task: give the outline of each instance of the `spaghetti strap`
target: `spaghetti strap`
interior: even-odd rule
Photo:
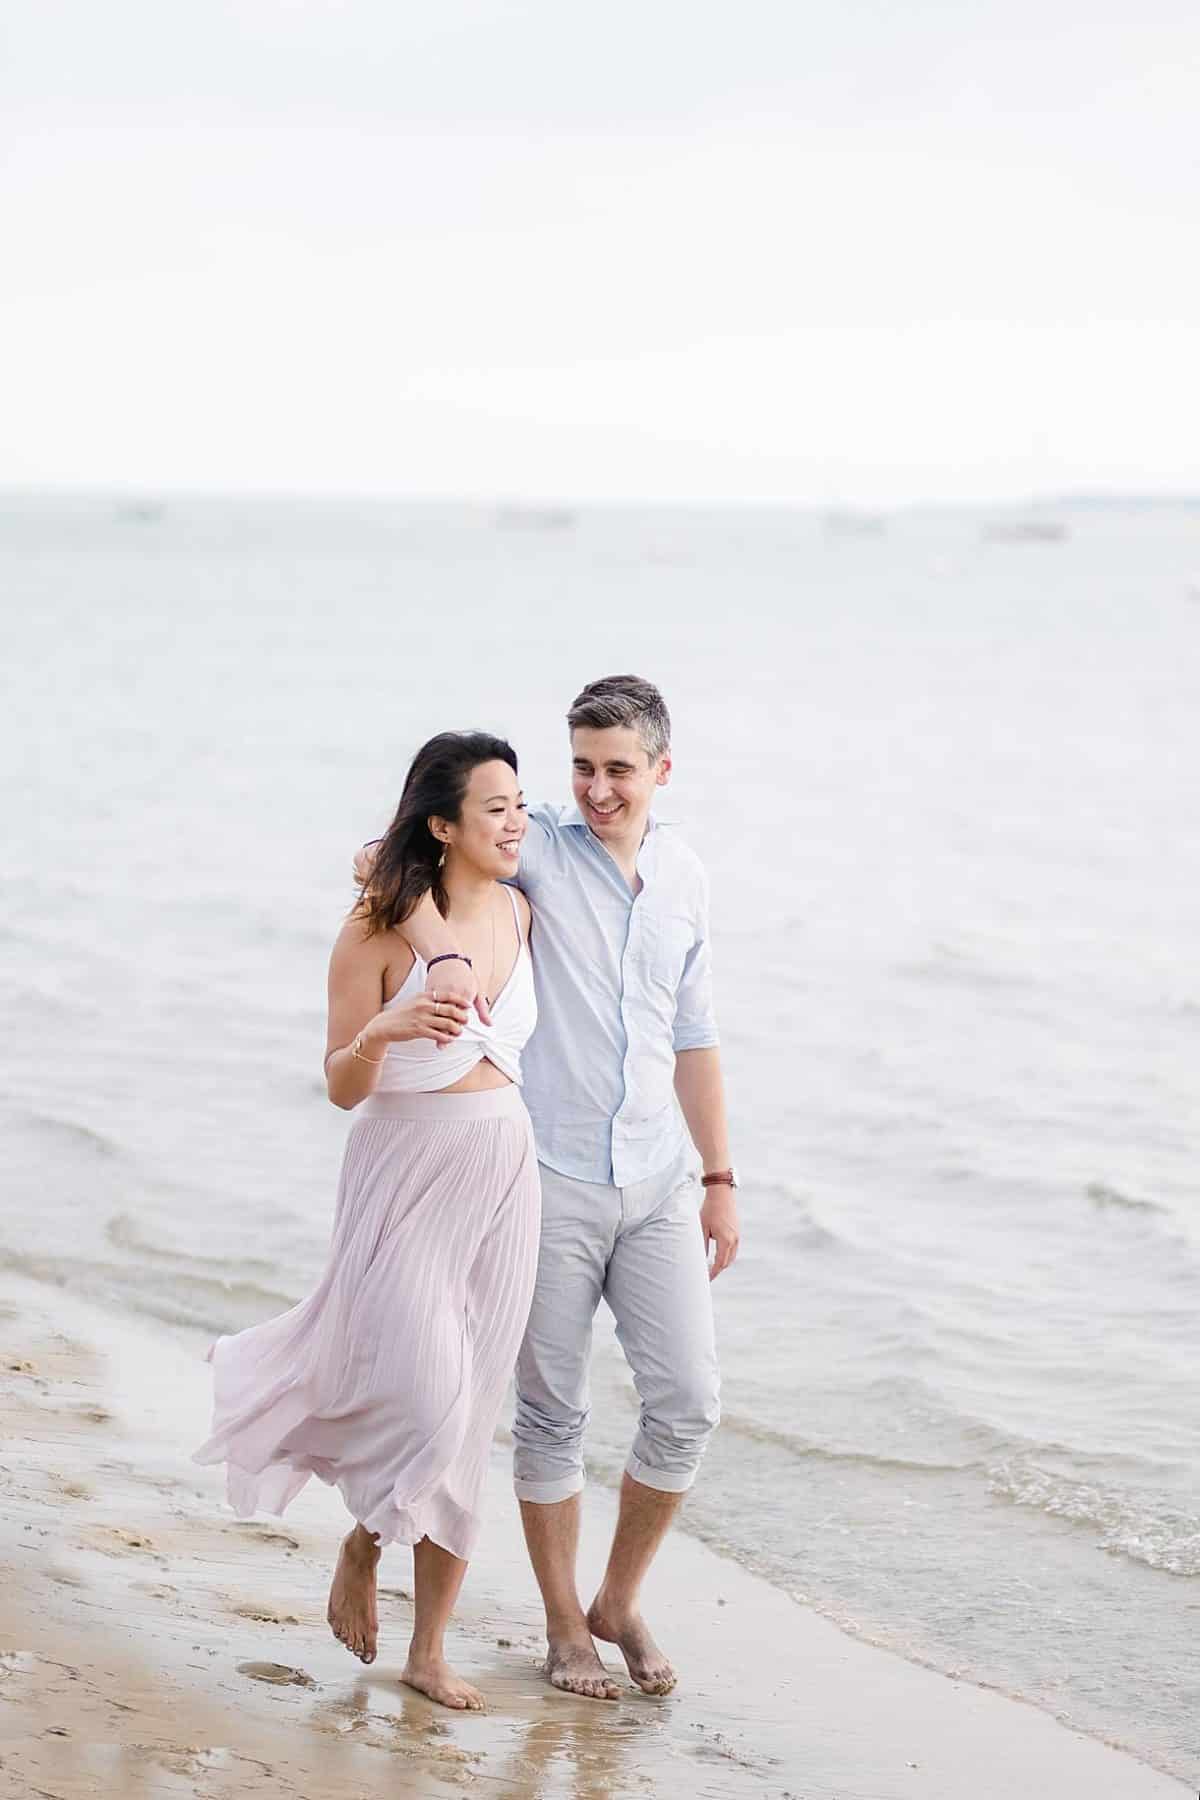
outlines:
[[[513,912],[517,935],[518,957],[524,942],[521,917],[516,900],[516,887],[507,883],[502,883],[508,893]]]

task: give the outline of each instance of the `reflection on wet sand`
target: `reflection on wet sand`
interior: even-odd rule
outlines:
[[[490,1755],[488,1773],[500,1792],[514,1800],[613,1800],[614,1796],[649,1791],[654,1778],[638,1768],[649,1760],[650,1742],[662,1728],[649,1714],[654,1706],[631,1698],[615,1706],[558,1695],[546,1685],[540,1715],[515,1722],[511,1746],[503,1755]],[[535,1671],[531,1679],[542,1682]]]

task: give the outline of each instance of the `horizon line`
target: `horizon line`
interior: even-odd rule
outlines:
[[[0,479],[0,497],[73,498],[166,505],[172,501],[270,502],[452,507],[504,512],[643,510],[720,511],[782,511],[814,515],[876,516],[928,511],[970,511],[991,508],[1034,508],[1083,506],[1200,507],[1200,489],[1091,487],[1023,491],[972,498],[953,498],[928,495],[917,499],[886,501],[842,495],[834,498],[767,496],[680,496],[587,495],[395,489],[257,485],[231,488],[195,483],[158,484],[129,481],[103,483],[84,480],[21,481]]]

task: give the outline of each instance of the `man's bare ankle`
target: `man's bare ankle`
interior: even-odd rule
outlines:
[[[574,1641],[582,1643],[586,1639],[590,1639],[587,1617],[580,1605],[572,1612],[547,1615],[546,1626],[547,1641],[551,1644],[562,1644]]]
[[[595,1639],[614,1643],[630,1631],[644,1628],[645,1622],[640,1610],[640,1594],[635,1592],[629,1595],[597,1597],[588,1610],[587,1619],[589,1629]]]

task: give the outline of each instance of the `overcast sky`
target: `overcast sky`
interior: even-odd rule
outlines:
[[[885,503],[1024,495],[1037,489],[1200,489],[1200,4],[1183,0],[610,0],[587,6],[559,0],[6,0],[0,16],[0,482],[503,496]]]

